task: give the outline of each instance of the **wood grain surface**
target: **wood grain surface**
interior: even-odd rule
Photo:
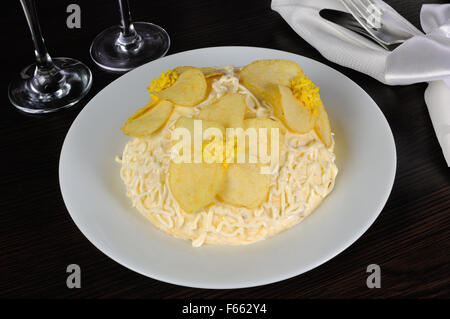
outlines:
[[[191,1],[171,0],[130,1],[134,21],[149,21],[161,25],[170,33],[172,45],[168,54],[203,47],[233,45],[268,47],[307,56],[333,67],[359,84],[378,104],[391,126],[396,143],[398,159],[395,183],[388,202],[377,220],[363,236],[349,248],[335,258],[315,269],[294,278],[262,287],[234,290],[193,289],[164,283],[142,276],[116,263],[94,247],[81,233],[70,218],[61,196],[58,180],[58,165],[61,148],[69,127],[85,103],[119,75],[100,71],[90,59],[88,50],[91,40],[104,28],[117,23],[119,18],[117,1],[107,0],[96,1],[68,0],[57,1],[39,0],[38,5],[42,27],[50,53],[54,56],[69,56],[85,62],[93,71],[94,83],[89,95],[76,108],[51,115],[41,116],[27,116],[15,110],[8,101],[7,86],[10,79],[33,60],[33,47],[19,1],[12,2],[0,12],[2,39],[2,91],[0,109],[0,295],[4,297],[39,297],[50,298],[77,297],[109,298],[327,298],[450,297],[449,263],[450,221],[450,175],[436,138],[423,97],[426,84],[392,87],[384,85],[367,76],[327,61],[312,47],[298,36],[277,13],[270,9],[270,0]],[[391,0],[386,1],[418,27],[421,3],[447,3],[442,1]],[[368,289],[366,285],[366,266],[373,263],[380,264],[382,273],[382,289]],[[82,271],[82,289],[66,288],[66,266],[72,263],[80,264]],[[81,29],[67,29],[66,24],[66,6],[71,3],[79,3],[82,15]]]

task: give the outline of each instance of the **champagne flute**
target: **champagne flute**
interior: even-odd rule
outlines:
[[[8,95],[11,102],[15,107],[24,112],[29,113],[48,113],[72,106],[82,99],[86,95],[90,88],[92,83],[92,74],[88,67],[82,63],[74,59],[68,58],[51,58],[47,50],[42,34],[38,18],[35,1],[33,0],[20,0],[22,6],[28,23],[35,49],[36,63],[32,64],[27,67],[11,81],[8,90]]]
[[[165,55],[169,48],[170,44],[170,39],[166,31],[157,25],[151,23],[141,22],[132,22],[128,0],[118,0],[121,18],[121,24],[106,29],[96,36],[91,45],[90,50],[91,57],[96,64],[103,69],[115,72],[126,72],[143,64],[161,57]]]

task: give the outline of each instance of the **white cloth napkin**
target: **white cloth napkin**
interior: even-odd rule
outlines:
[[[413,26],[406,20],[401,18],[398,22],[405,25],[405,29],[415,36],[404,43],[391,52],[384,49],[366,38],[326,20],[320,17],[319,11],[324,8],[329,8],[343,11],[347,11],[343,5],[337,0],[272,0],[272,9],[278,12],[299,35],[313,46],[326,58],[331,61],[369,75],[383,83],[390,85],[404,85],[422,82],[430,82],[425,94],[425,98],[431,119],[448,165],[450,168],[450,4],[440,5],[423,5],[421,13],[421,24],[425,34]],[[394,10],[382,1],[376,0],[377,5],[384,6],[388,9]]]

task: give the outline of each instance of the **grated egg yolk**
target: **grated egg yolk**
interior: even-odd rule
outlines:
[[[319,93],[319,88],[315,86],[313,82],[304,74],[300,74],[300,75],[292,80],[289,86],[295,98],[300,101],[303,105],[309,109],[312,114],[318,114],[318,108],[322,103]]]
[[[160,76],[157,78],[153,79],[147,89],[150,93],[155,92],[159,92],[170,87],[175,83],[178,78],[178,74],[174,71],[170,69],[169,68],[167,72],[162,72]],[[152,94],[151,95],[152,99],[158,99],[157,97]]]

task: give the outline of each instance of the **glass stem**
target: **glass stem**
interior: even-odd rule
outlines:
[[[128,0],[118,0],[119,4],[121,19],[121,33],[118,40],[118,45],[127,45],[134,44],[140,40],[139,36],[135,30],[133,24],[131,20],[131,16],[129,4]]]
[[[121,26],[123,35],[126,37],[132,36],[135,32],[133,27],[132,26],[130,9],[128,0],[119,0],[120,13],[121,17]]]
[[[27,20],[34,44],[35,48],[35,54],[38,68],[44,68],[46,69],[54,67],[53,61],[48,53],[42,34],[37,14],[36,6],[34,0],[20,0]]]
[[[65,77],[60,71],[60,69],[53,63],[52,59],[48,53],[42,34],[37,13],[35,0],[20,0],[22,6],[26,17],[35,47],[36,67],[34,75],[30,80],[31,89],[43,93],[52,93],[61,89],[64,84]]]

